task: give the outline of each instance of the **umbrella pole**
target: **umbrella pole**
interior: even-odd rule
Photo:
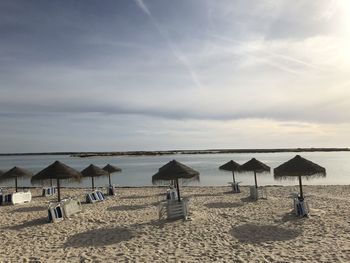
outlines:
[[[53,181],[54,180],[50,179],[50,186],[53,187]]]
[[[303,195],[302,184],[301,176],[299,174],[299,179],[300,193],[300,198],[303,199],[304,199]]]
[[[18,186],[17,181],[17,177],[15,177],[15,191],[18,192]]]
[[[176,184],[178,196],[178,201],[180,202],[181,201],[180,194],[179,186],[178,179],[176,179]]]
[[[110,173],[108,173],[109,175],[109,186],[111,187],[112,186],[111,182],[111,178]]]
[[[93,176],[91,177],[92,181],[92,189],[94,190],[95,189],[94,182],[94,177]]]
[[[57,179],[57,190],[58,202],[62,201],[61,200],[60,195],[60,188],[59,179]]]
[[[256,188],[258,188],[257,182],[256,171],[254,171],[255,187]]]
[[[233,178],[233,182],[235,185],[235,180],[234,171],[232,171]]]

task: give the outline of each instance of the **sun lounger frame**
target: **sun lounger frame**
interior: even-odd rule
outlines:
[[[42,196],[46,197],[50,196],[54,196],[52,195],[56,194],[56,192],[57,188],[55,187],[44,187],[42,190]]]
[[[241,192],[240,189],[239,183],[241,182],[234,182],[236,183],[230,182],[227,183],[230,185],[232,189],[232,193],[239,193]]]
[[[98,190],[96,190],[86,194],[86,201],[87,203],[91,203],[100,202],[105,200],[105,198],[102,192]]]
[[[117,195],[117,187],[113,185],[112,186],[108,186],[106,187],[107,191],[107,196],[113,196]]]
[[[301,199],[298,195],[298,197],[293,198],[294,207],[294,211],[297,216],[301,217],[305,217],[309,216],[310,210],[308,204],[305,200],[306,199]]]
[[[162,201],[158,206],[159,220],[161,219],[166,215],[167,220],[168,219],[179,219],[181,218],[186,220],[188,217],[188,206],[189,200],[186,198],[182,198],[181,201],[176,200],[172,200]]]
[[[55,203],[50,203],[48,209],[48,221],[51,222],[56,223],[61,221],[64,220],[64,212],[62,208],[61,203],[53,202]]]
[[[255,186],[251,186],[250,189],[250,195],[251,199],[255,200],[262,199],[267,199],[267,193],[265,187],[260,187],[256,188]]]
[[[0,204],[3,205],[12,205],[23,204],[31,202],[32,196],[31,192],[29,191],[25,191],[27,192],[18,192],[7,194],[2,193],[0,196],[1,199]]]

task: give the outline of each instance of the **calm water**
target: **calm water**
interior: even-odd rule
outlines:
[[[251,154],[247,154],[219,154],[185,155],[147,156],[131,157],[127,156],[119,157],[108,157],[76,158],[65,155],[47,156],[0,156],[0,170],[5,171],[15,166],[19,166],[27,169],[35,173],[44,168],[56,160],[59,160],[72,167],[80,171],[91,163],[101,167],[109,163],[122,168],[122,172],[113,174],[112,183],[122,186],[137,186],[152,185],[151,180],[152,175],[157,172],[158,168],[165,164],[170,160],[175,159],[191,167],[200,172],[200,182],[194,185],[211,186],[216,186],[225,185],[232,180],[232,173],[218,170],[219,166],[232,159],[241,164],[254,157],[273,168],[294,157],[296,153],[265,153]],[[350,152],[314,152],[312,153],[301,153],[302,156],[325,167],[327,171],[327,177],[303,181],[304,184],[323,185],[350,184]],[[258,185],[293,185],[297,184],[297,180],[279,181],[275,181],[272,174],[265,174],[263,175],[258,175]],[[237,174],[236,179],[244,185],[254,185],[254,177],[252,173],[247,174]],[[104,186],[108,184],[108,177],[95,179],[95,186]],[[69,186],[90,186],[92,181],[86,177],[80,184],[74,183],[69,183]],[[19,186],[30,186],[29,179],[19,180]],[[2,183],[1,186],[6,186],[13,185],[13,183]]]

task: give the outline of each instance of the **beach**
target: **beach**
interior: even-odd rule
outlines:
[[[100,203],[86,204],[84,195],[88,189],[62,189],[61,197],[77,196],[83,204],[83,212],[75,215],[70,219],[57,223],[47,223],[47,208],[49,200],[54,201],[56,197],[41,197],[41,188],[30,189],[34,197],[29,204],[10,206],[0,206],[0,221],[1,233],[0,262],[350,262],[350,237],[349,233],[350,221],[350,185],[344,186],[304,186],[305,197],[311,208],[311,218],[298,218],[291,212],[293,203],[291,194],[298,192],[298,186],[266,186],[268,196],[267,200],[260,200],[253,202],[248,198],[249,186],[243,186],[240,194],[232,194],[229,187],[181,187],[181,195],[190,199],[190,220],[158,220],[157,204],[165,198],[166,187],[150,187],[118,188],[118,195]]]

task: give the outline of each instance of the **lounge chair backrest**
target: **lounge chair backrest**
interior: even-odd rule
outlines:
[[[82,207],[80,202],[78,199],[70,198],[68,199],[66,199],[62,200],[60,204],[61,204],[63,210],[64,216],[64,217],[68,218],[72,215],[82,211]]]
[[[107,189],[107,195],[112,196],[116,195],[117,194],[117,190],[116,186],[108,186]]]
[[[294,200],[294,210],[296,215],[300,217],[304,217],[309,215],[309,209],[308,205],[304,199],[300,199],[299,197],[295,197]]]
[[[176,200],[178,197],[177,193],[177,189],[175,188],[169,188],[171,189],[167,189],[167,200]]]
[[[54,203],[50,203],[48,209],[48,221],[54,223],[62,221],[64,218],[64,213],[63,211],[60,203],[56,203],[56,202]]]
[[[21,204],[28,203],[31,201],[32,197],[32,195],[30,191],[26,192],[18,192],[10,194],[5,195],[3,201],[4,204],[13,204],[13,205],[17,204]]]
[[[55,194],[56,192],[56,188],[54,187],[46,187],[42,189],[42,196],[51,196]]]
[[[105,199],[105,198],[102,192],[97,190],[96,190],[92,192],[87,194],[86,197],[86,201],[89,203],[93,203],[101,201],[104,201]]]
[[[260,187],[256,188],[255,186],[251,186],[250,189],[250,197],[254,200],[263,199],[267,199],[267,195],[266,191],[264,187]]]

